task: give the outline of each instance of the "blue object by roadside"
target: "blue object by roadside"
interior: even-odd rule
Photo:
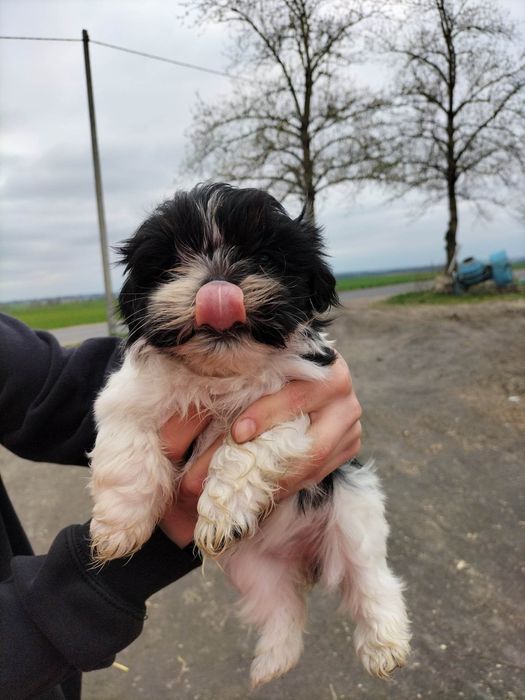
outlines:
[[[468,258],[458,264],[457,271],[457,279],[461,286],[466,288],[484,281],[490,278],[490,270],[489,266],[482,262],[473,258]]]
[[[499,251],[490,255],[490,260],[488,264],[472,257],[467,258],[458,264],[454,279],[454,289],[455,293],[459,294],[472,286],[487,280],[493,280],[498,287],[503,287],[513,283],[513,274],[511,266],[505,251]]]
[[[504,286],[512,283],[513,277],[512,268],[505,252],[506,251],[499,251],[490,255],[490,263],[492,271],[492,277],[497,286]]]

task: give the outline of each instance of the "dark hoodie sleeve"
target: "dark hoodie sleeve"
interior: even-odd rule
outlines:
[[[60,531],[46,556],[18,556],[12,560],[12,577],[0,585],[0,697],[12,700],[23,700],[53,687],[75,671],[88,671],[110,666],[117,652],[129,645],[142,631],[145,615],[145,601],[149,596],[186,574],[201,563],[193,554],[191,545],[181,551],[158,529],[140,551],[130,559],[112,561],[99,570],[94,570],[90,561],[89,538],[89,524],[71,526]]]
[[[10,577],[0,584],[0,696],[15,700],[30,697],[54,686],[73,672],[101,668],[111,664],[116,653],[131,643],[141,632],[145,615],[145,601],[151,595],[199,565],[201,560],[193,556],[192,547],[181,550],[158,529],[141,550],[130,559],[112,561],[101,569],[93,568],[90,560],[89,524],[70,526],[59,533],[46,556],[16,556],[11,560]],[[0,314],[0,441],[19,456],[35,460],[84,465],[95,438],[92,410],[93,402],[107,375],[120,361],[119,343],[115,339],[103,338],[88,341],[72,351],[63,349],[50,334],[32,331],[13,319]],[[0,557],[7,554],[0,540]]]
[[[61,347],[52,334],[41,331],[34,332],[18,321],[0,313],[0,442],[16,454],[31,460],[66,464],[85,465],[87,461],[86,454],[94,445],[95,431],[93,415],[93,403],[108,374],[118,366],[121,360],[121,343],[115,338],[99,338],[86,341],[77,348],[67,349]]]

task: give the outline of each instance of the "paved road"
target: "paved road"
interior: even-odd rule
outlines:
[[[108,325],[105,321],[104,323],[90,324],[79,325],[56,329],[50,331],[59,341],[63,346],[76,345],[87,339],[95,337],[106,336],[108,335]]]
[[[344,306],[350,305],[352,301],[366,299],[382,299],[397,294],[429,288],[431,287],[432,281],[427,282],[409,283],[372,288],[362,289],[344,292],[340,294],[340,299]],[[80,325],[51,330],[60,343],[65,346],[76,345],[90,338],[108,335],[108,324],[104,323]]]
[[[415,291],[419,291],[432,288],[433,280],[399,284],[379,287],[375,287],[355,290],[340,293],[339,296],[342,303],[346,305],[354,300],[361,299],[383,299],[395,295]]]

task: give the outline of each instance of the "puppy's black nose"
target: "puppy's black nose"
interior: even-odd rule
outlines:
[[[195,303],[196,303],[195,320],[197,326],[207,325],[218,331],[226,330],[238,322],[246,323],[246,314],[243,291],[237,285],[224,281],[212,281],[202,286],[197,293]]]

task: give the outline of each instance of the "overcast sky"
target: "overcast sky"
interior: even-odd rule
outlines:
[[[82,44],[0,40],[0,301],[103,292],[91,158]],[[111,244],[129,236],[154,205],[181,187],[191,187],[194,182],[181,174],[181,163],[196,94],[208,101],[232,90],[231,80],[90,45],[109,239]],[[181,24],[179,5],[169,0],[2,0],[0,7],[0,35],[80,37],[83,27],[95,39],[218,69],[228,68],[224,52],[229,37],[223,27],[198,28]],[[370,187],[354,197],[341,189],[320,202],[319,212],[336,272],[370,270],[443,263],[444,252],[442,239],[446,224],[445,206],[436,206],[415,220],[413,206],[406,202],[385,204],[384,197]],[[525,233],[523,224],[500,209],[487,223],[463,205],[460,214],[461,254],[483,257],[502,247],[513,257],[525,257]],[[525,21],[524,0],[500,0],[518,21]],[[114,290],[121,284],[120,270],[112,270]]]

